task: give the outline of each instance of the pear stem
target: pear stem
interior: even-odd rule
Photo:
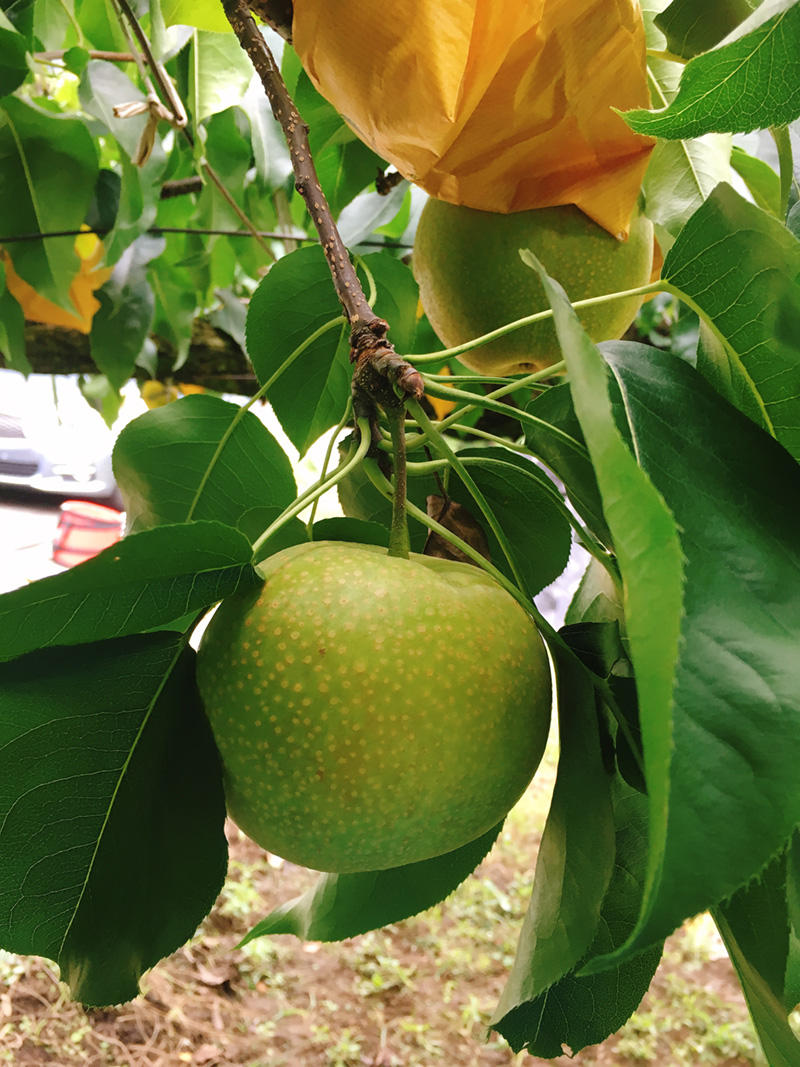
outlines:
[[[410,542],[407,518],[407,468],[405,438],[405,405],[384,408],[391,434],[394,476],[393,481],[393,500],[392,519],[389,543],[389,555],[408,559],[410,554]]]

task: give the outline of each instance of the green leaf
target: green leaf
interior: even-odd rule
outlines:
[[[569,384],[565,383],[548,389],[527,404],[525,410],[541,422],[535,423],[526,420],[524,427],[526,443],[563,482],[569,497],[578,513],[602,542],[609,545],[611,539],[603,514],[602,504],[593,466],[589,457],[580,424],[576,416]]]
[[[288,437],[302,455],[321,434],[338,423],[350,395],[349,330],[343,317],[322,249],[317,245],[296,250],[278,261],[262,281],[250,301],[247,322],[248,352],[260,383],[264,385],[294,356],[292,361],[272,384],[267,395]],[[298,351],[315,332],[323,330],[304,350]]]
[[[778,218],[781,218],[781,185],[779,175],[764,161],[747,153],[738,147],[734,147],[731,156],[732,167],[745,183],[757,206]]]
[[[517,1052],[525,1047],[530,1054],[550,1058],[560,1056],[565,1045],[574,1054],[587,1046],[601,1042],[619,1029],[636,1009],[649,987],[661,957],[662,945],[648,950],[613,968],[590,976],[580,973],[583,964],[623,943],[633,927],[638,913],[647,858],[647,815],[645,798],[617,779],[613,789],[615,838],[613,875],[603,901],[594,939],[583,959],[566,975],[498,1019],[493,1025]]]
[[[468,448],[458,452],[458,458],[463,463],[500,523],[528,592],[532,596],[551,583],[566,568],[571,548],[571,527],[558,500],[558,490],[533,462],[502,448]],[[501,570],[510,574],[502,549],[468,490],[459,479],[451,477],[448,491],[452,498],[468,508],[485,530],[492,559]]]
[[[680,921],[729,895],[754,875],[783,844],[800,818],[800,795],[795,768],[800,757],[800,724],[795,693],[800,682],[793,653],[800,629],[800,606],[785,595],[800,573],[794,501],[800,491],[800,468],[777,443],[718,396],[689,365],[656,350],[620,342],[602,346],[619,390],[639,464],[671,508],[678,529],[685,574],[681,636],[671,701],[659,706],[649,702],[634,634],[640,625],[657,635],[663,629],[662,605],[650,587],[651,603],[659,603],[659,613],[643,608],[637,620],[630,605],[632,573],[623,565],[629,604],[626,617],[640,700],[648,788],[651,795],[651,865],[648,895],[633,946],[643,947],[672,930]],[[619,547],[627,532],[611,525]],[[641,545],[642,555],[658,551]]]
[[[667,10],[657,17],[656,24],[666,36],[670,52],[685,58],[689,58],[713,48],[737,26],[751,15],[760,0],[715,0],[711,4],[698,5],[695,0],[673,0]]]
[[[0,660],[8,660],[34,650],[54,645],[71,645],[124,636],[163,626],[179,618],[209,607],[244,584],[255,581],[249,541],[240,533],[220,523],[207,521],[156,528],[131,535],[74,569],[41,580],[0,596],[0,629],[5,634],[0,653]]]
[[[800,1043],[787,1022],[787,1009],[784,1005],[784,982],[788,952],[789,930],[786,894],[786,855],[785,851],[768,866],[757,881],[737,893],[729,900],[713,909],[712,913],[740,979],[751,1015],[770,1067],[791,1067],[799,1061]]]
[[[403,207],[408,186],[402,182],[385,195],[368,191],[361,193],[341,211],[338,221],[338,226],[342,240],[349,247],[357,245],[383,226],[391,222]]]
[[[92,1005],[114,1004],[137,995],[139,975],[190,937],[220,891],[225,872],[224,803],[218,759],[193,681],[193,654],[179,635],[153,634],[75,648],[41,651],[0,666],[0,889],[0,944],[12,953],[43,955],[57,962],[76,999]]]
[[[79,92],[82,109],[102,123],[119,147],[121,178],[113,233],[105,239],[107,262],[115,263],[130,244],[139,236],[144,234],[155,221],[162,180],[167,163],[167,156],[157,135],[149,161],[142,167],[134,166],[131,161],[137,153],[139,142],[147,121],[144,115],[118,119],[113,110],[114,106],[123,103],[145,101],[143,93],[125,73],[112,64],[99,60],[91,60],[84,71]]]
[[[75,14],[88,43],[97,50],[124,51],[129,47],[115,10],[112,0],[75,0]]]
[[[793,834],[787,853],[787,892],[788,914],[790,923],[789,946],[783,1003],[786,1010],[793,1011],[800,1003],[800,829]]]
[[[783,849],[760,874],[758,878],[717,906],[714,914],[722,916],[730,929],[735,930],[738,949],[758,972],[776,998],[782,1001],[788,956],[789,920],[787,898],[787,849]]]
[[[800,37],[800,5],[792,0],[767,0],[740,28],[737,39],[691,60],[685,68],[677,97],[662,111],[633,110],[625,114],[626,121],[636,132],[671,139],[693,138],[711,132],[745,132],[788,124],[800,115],[800,54],[795,44]]]
[[[602,346],[621,398],[612,413],[603,363],[585,335],[559,286],[545,277],[584,435],[593,457],[625,588],[627,638],[636,673],[650,810],[650,860],[644,902],[637,929],[614,962],[660,940],[684,919],[732,893],[765,865],[800,819],[800,796],[795,769],[800,758],[795,647],[800,629],[800,608],[785,592],[796,584],[800,565],[793,501],[800,495],[800,469],[781,447],[717,395],[689,365],[655,349],[619,342]],[[617,418],[630,436],[636,460],[617,429]]]
[[[161,0],[162,16],[167,27],[174,24],[194,26],[202,30],[212,31],[216,33],[232,33],[230,25],[218,0]]]
[[[796,386],[800,355],[800,243],[775,219],[745,200],[723,183],[687,224],[665,260],[662,276],[711,320],[716,338],[712,348],[706,343],[697,365],[724,396],[751,417],[758,413],[758,419],[796,458],[800,458],[800,398]]]
[[[127,247],[114,267],[110,279],[95,293],[100,305],[92,320],[90,335],[90,348],[93,361],[118,390],[133,374],[136,361],[147,339],[154,316],[155,300],[147,275],[148,263],[162,254],[165,247],[165,238],[142,235]]]
[[[83,223],[93,193],[98,170],[97,148],[84,123],[79,120],[49,113],[9,95],[0,104],[0,230],[6,236],[76,229]],[[80,264],[73,248],[73,238],[54,238],[17,242],[10,247],[15,270],[40,293],[61,307],[74,311],[67,292]]]
[[[27,47],[24,37],[15,31],[7,28],[0,28],[0,97],[10,94],[24,81],[28,74],[27,57]]]
[[[358,467],[337,485],[338,498],[343,511],[346,516],[390,529],[392,509],[391,502],[373,485],[363,465]],[[427,497],[440,491],[434,476],[430,474],[417,475],[410,468],[408,481],[407,498],[425,513]],[[412,551],[422,552],[429,533],[428,528],[409,516],[409,533]]]
[[[662,249],[666,252],[686,221],[699,207],[719,182],[730,178],[731,135],[708,134],[703,137],[673,141],[659,140],[654,147],[643,184],[647,213],[654,223]],[[651,53],[648,58],[648,72],[652,108],[665,108],[677,96],[684,67],[682,63],[669,60],[658,54],[667,48],[667,40],[658,26],[666,0],[645,0],[643,8],[647,45]]]
[[[201,394],[187,397],[146,413],[122,429],[114,451],[114,474],[125,496],[129,526],[134,531],[165,524],[210,518],[241,529],[248,537],[253,531],[246,529],[248,513],[257,507],[265,529],[298,495],[290,461],[264,425],[250,412],[218,398]]]
[[[0,277],[2,284],[0,291],[0,353],[9,368],[26,374],[33,370],[26,356],[25,325],[24,314],[20,305],[5,287],[5,269],[1,258],[0,261]]]
[[[292,934],[307,940],[330,941],[342,940],[402,920],[427,909],[444,899],[473,872],[492,847],[501,829],[498,825],[477,839],[450,853],[424,861],[386,870],[348,874],[324,874],[305,894],[278,908],[253,928],[240,943],[240,947],[258,937],[277,934]]]
[[[55,50],[75,44],[77,35],[74,14],[74,0],[33,0],[33,33],[43,50]]]
[[[594,693],[587,671],[564,651],[555,646],[559,717],[560,755],[554,792],[538,855],[530,905],[523,924],[514,964],[491,1024],[516,1048],[537,1040],[534,1022],[546,1003],[548,991],[573,970],[586,953],[596,934],[603,900],[611,881],[614,864],[614,827],[610,779],[603,762]]]
[[[383,160],[361,141],[353,139],[342,143],[330,143],[315,157],[318,176],[323,190],[335,217],[363,190],[372,183],[383,164]]]
[[[148,121],[145,113],[123,118],[114,114],[114,107],[122,103],[145,103],[146,97],[140,88],[117,65],[98,59],[92,59],[86,66],[81,82],[79,93],[82,108],[101,122],[130,159],[136,155],[139,143]]]
[[[240,103],[253,75],[253,67],[235,35],[230,32],[211,32],[199,29],[193,36],[189,77],[192,88],[190,104],[195,124],[199,124],[210,116]]]
[[[375,313],[390,324],[389,338],[401,355],[409,353],[412,349],[417,327],[417,311],[419,300],[419,290],[410,267],[388,252],[378,252],[358,257],[359,276],[366,288],[365,270],[371,272],[378,293],[373,308]]]
[[[566,613],[565,624],[569,625],[581,622],[600,622],[615,621],[621,623],[623,619],[623,607],[617,590],[606,568],[596,559],[591,558]]]
[[[389,538],[389,531],[385,526],[359,519],[344,517],[334,517],[317,521],[313,526],[313,541],[341,541],[353,543],[372,544],[380,545],[388,548]]]
[[[683,559],[674,518],[650,479],[639,467],[618,428],[610,400],[606,368],[596,348],[589,341],[560,286],[541,274],[553,310],[558,337],[567,362],[574,404],[592,458],[625,589],[626,621],[632,658],[635,665],[643,718],[645,768],[651,803],[651,869],[661,858],[666,836],[666,813],[668,809],[668,777],[672,729],[667,710],[671,707],[674,669],[677,661],[683,596]],[[652,604],[659,604],[658,623],[654,626]]]

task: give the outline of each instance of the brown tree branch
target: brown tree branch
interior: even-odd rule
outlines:
[[[418,372],[397,354],[386,338],[388,324],[374,313],[369,305],[321,187],[309,148],[308,131],[286,87],[277,65],[244,0],[222,0],[226,16],[261,80],[275,116],[285,135],[295,176],[295,183],[319,235],[337,294],[351,326],[351,357],[357,364],[354,384],[357,401],[361,392],[366,403],[370,397],[380,403],[378,378],[417,398],[423,394],[422,379]]]
[[[258,382],[248,358],[233,338],[204,319],[195,319],[187,360],[176,373],[172,370],[176,355],[175,347],[159,336],[153,337],[157,352],[156,379],[201,385],[213,391],[252,396],[258,390]],[[91,358],[88,336],[76,330],[31,322],[27,322],[25,328],[26,355],[35,373],[60,374],[98,374],[98,368]],[[134,376],[142,382],[152,376],[138,367]],[[0,368],[8,365],[0,352]]]

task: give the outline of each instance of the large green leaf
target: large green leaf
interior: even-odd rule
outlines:
[[[794,456],[800,460],[800,396],[796,387],[800,368],[800,242],[776,219],[739,196],[729,185],[721,184],[687,224],[667,256],[662,277],[706,315],[714,326],[701,350],[697,366],[725,397],[769,430]]]
[[[78,567],[41,580],[0,596],[0,630],[5,635],[0,650],[0,661],[52,645],[69,645],[129,635],[169,624],[175,620],[208,607],[257,577],[250,564],[252,554],[248,540],[240,533],[219,522],[200,521],[183,525],[163,526],[129,536]]]
[[[674,0],[656,21],[658,26],[666,36],[669,49],[672,53],[688,59],[715,46],[750,15],[760,0],[714,0],[710,3],[698,5],[695,0]]]
[[[145,115],[120,118],[114,114],[114,107],[122,103],[141,103],[145,101],[144,94],[126,74],[111,63],[92,59],[87,65],[81,79],[80,96],[82,108],[102,124],[119,147],[121,184],[114,230],[105,241],[108,262],[115,263],[130,244],[149,229],[155,220],[162,179],[167,163],[167,157],[160,138],[156,136],[150,158],[142,168],[132,164],[147,120]]]
[[[660,862],[666,837],[666,815],[669,805],[669,772],[673,729],[668,712],[671,705],[675,668],[679,654],[680,626],[683,609],[683,555],[674,518],[659,492],[637,463],[616,423],[610,397],[606,367],[596,348],[589,341],[560,286],[542,274],[554,312],[555,326],[568,366],[575,409],[594,465],[606,520],[612,536],[624,584],[627,634],[636,671],[639,699],[646,728],[644,758],[651,808],[650,841],[651,869]],[[658,604],[657,620],[652,608]]]
[[[571,546],[571,527],[558,498],[558,490],[534,463],[503,448],[471,449],[459,451],[458,456],[499,521],[529,595],[533,596],[560,575],[568,562]],[[458,479],[451,476],[448,490],[452,498],[468,508],[485,530],[492,559],[501,570],[510,573],[501,547],[466,486]]]
[[[161,7],[164,20],[167,26],[175,24],[188,25],[219,33],[231,32],[230,25],[218,0],[162,0]]]
[[[4,359],[6,366],[23,373],[29,373],[32,369],[26,355],[24,314],[20,305],[5,287],[5,267],[0,259],[0,353]]]
[[[568,495],[578,513],[601,540],[607,544],[611,540],[603,515],[602,504],[593,467],[588,454],[579,421],[576,417],[569,384],[565,383],[548,389],[527,404],[526,411],[540,422],[527,421],[523,424],[527,444],[563,482]]]
[[[82,224],[93,195],[98,169],[97,148],[85,124],[80,120],[51,113],[9,95],[0,102],[0,232],[7,236],[76,229]],[[16,271],[39,292],[55,303],[74,311],[67,292],[80,264],[72,246],[74,238],[52,237],[16,243],[9,247]]]
[[[320,246],[310,246],[293,252],[277,262],[262,281],[249,303],[247,326],[248,352],[261,385],[266,384],[299,348],[317,331],[331,325],[297,355],[270,387],[268,397],[287,435],[301,454],[326,430],[338,423],[350,393],[349,332],[333,287],[328,267]]]
[[[789,944],[784,995],[784,1006],[789,1010],[793,1010],[800,1005],[800,830],[796,830],[792,838],[787,852],[787,894],[788,914],[790,925]]]
[[[331,280],[330,271],[320,246],[300,248],[278,261],[261,282],[248,308],[247,341],[249,355],[262,386],[284,368],[271,386],[267,395],[288,437],[302,455],[323,432],[338,423],[350,395],[352,370],[349,360],[349,331]],[[416,285],[408,268],[384,252],[364,257],[364,264],[374,277],[377,290],[374,312],[390,321],[390,338],[402,349],[411,346],[415,329]],[[320,336],[307,343],[317,330]]]
[[[197,125],[212,115],[240,103],[253,75],[253,66],[233,33],[198,30],[193,36],[191,49],[190,82],[192,89],[190,105],[194,120]]]
[[[787,124],[800,116],[800,53],[796,47],[800,35],[800,5],[792,0],[766,0],[741,27],[735,40],[691,60],[684,70],[679,93],[666,109],[656,112],[637,110],[626,113],[625,117],[631,127],[640,133],[672,139],[690,138],[713,132],[744,132]]]
[[[768,862],[800,818],[800,790],[795,769],[800,756],[800,711],[796,702],[800,668],[792,651],[800,634],[800,604],[786,594],[800,576],[800,558],[793,501],[800,492],[800,468],[776,442],[718,396],[688,364],[643,346],[615,343],[603,347],[618,387],[638,462],[664,496],[676,519],[685,568],[684,613],[671,705],[657,706],[640,699],[649,790],[667,794],[667,811],[651,810],[655,821],[666,830],[663,859],[653,850],[649,894],[635,941],[640,947],[667,933],[683,919],[729,895]],[[671,751],[660,766],[666,778],[654,783],[648,756],[654,717],[659,731],[671,719]],[[657,631],[662,621],[651,609],[640,622]],[[633,659],[641,689],[641,665],[632,639]]]
[[[800,1056],[800,1042],[787,1023],[787,1008],[784,1002],[784,987],[790,934],[786,892],[787,856],[783,851],[762,873],[759,879],[713,910],[715,920],[739,976],[752,1017],[770,1067],[792,1067]]]
[[[114,452],[114,472],[126,500],[128,520],[134,530],[195,519],[214,519],[240,529],[253,539],[296,498],[296,487],[289,459],[257,416],[233,404],[208,395],[193,395],[151,411],[130,423],[120,434]]]
[[[729,135],[709,134],[702,137],[658,141],[653,149],[643,184],[648,216],[654,221],[661,246],[666,251],[683,226],[719,182],[730,178],[731,139]],[[667,0],[644,0],[643,13],[648,50],[648,73],[652,108],[666,108],[677,95],[684,64],[667,59],[662,53],[667,47],[667,41],[659,25]]]
[[[164,251],[165,238],[141,235],[126,248],[115,265],[110,278],[95,294],[100,305],[92,320],[90,336],[90,348],[93,361],[115,388],[120,389],[133,374],[136,362],[141,353],[149,334],[155,310],[155,298],[147,276],[148,264]]]
[[[12,29],[0,26],[0,97],[10,94],[24,81],[28,74],[28,69],[26,56],[27,48],[24,37]]]
[[[560,753],[555,789],[537,860],[532,897],[519,940],[515,961],[492,1023],[516,1050],[526,1045],[540,1051],[540,1026],[546,1013],[549,992],[576,967],[587,952],[597,933],[603,901],[614,871],[614,825],[610,778],[603,761],[595,697],[589,675],[566,651],[555,648],[558,694]],[[561,1052],[560,1040],[553,1054]]]
[[[733,168],[746,185],[756,204],[762,209],[779,218],[782,216],[781,191],[780,177],[765,161],[749,154],[738,147],[734,147],[731,154],[731,164]]]
[[[450,853],[427,860],[388,870],[350,874],[325,874],[303,895],[278,908],[253,928],[243,940],[242,945],[262,935],[291,934],[309,940],[333,941],[346,939],[409,917],[431,907],[445,898],[472,873],[491,848],[502,827],[498,825],[477,839]]]
[[[76,998],[94,1006],[116,1003],[136,996],[139,975],[190,937],[220,890],[226,867],[225,812],[218,758],[194,688],[193,655],[180,635],[153,634],[73,648],[41,651],[0,666],[0,942],[9,951],[55,959]]]
[[[661,956],[662,946],[647,950],[613,968],[591,975],[581,974],[583,964],[623,943],[634,927],[640,902],[647,856],[647,814],[645,797],[616,778],[612,788],[615,835],[613,875],[604,898],[594,937],[588,951],[569,973],[540,991],[502,1016],[499,1008],[493,1025],[516,1051],[525,1047],[530,1054],[551,1058],[561,1055],[565,1045],[574,1054],[586,1046],[599,1043],[618,1030],[635,1010],[649,987]]]
[[[560,340],[569,366],[577,411],[593,459],[624,582],[627,638],[636,674],[650,811],[650,855],[645,897],[638,926],[618,960],[662,939],[684,919],[730,895],[766,864],[800,819],[800,792],[796,772],[800,751],[800,725],[796,695],[800,680],[795,649],[800,631],[800,605],[786,592],[796,586],[800,562],[793,501],[800,495],[800,468],[778,444],[718,396],[689,365],[655,349],[621,342],[602,346],[620,399],[612,413],[604,364],[582,330],[559,285],[546,279]],[[632,444],[626,445],[617,420]]]

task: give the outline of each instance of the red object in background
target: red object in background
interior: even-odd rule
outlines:
[[[61,512],[53,543],[52,560],[58,564],[69,567],[87,560],[118,541],[122,534],[124,514],[110,507],[80,500],[67,500],[60,505]]]

